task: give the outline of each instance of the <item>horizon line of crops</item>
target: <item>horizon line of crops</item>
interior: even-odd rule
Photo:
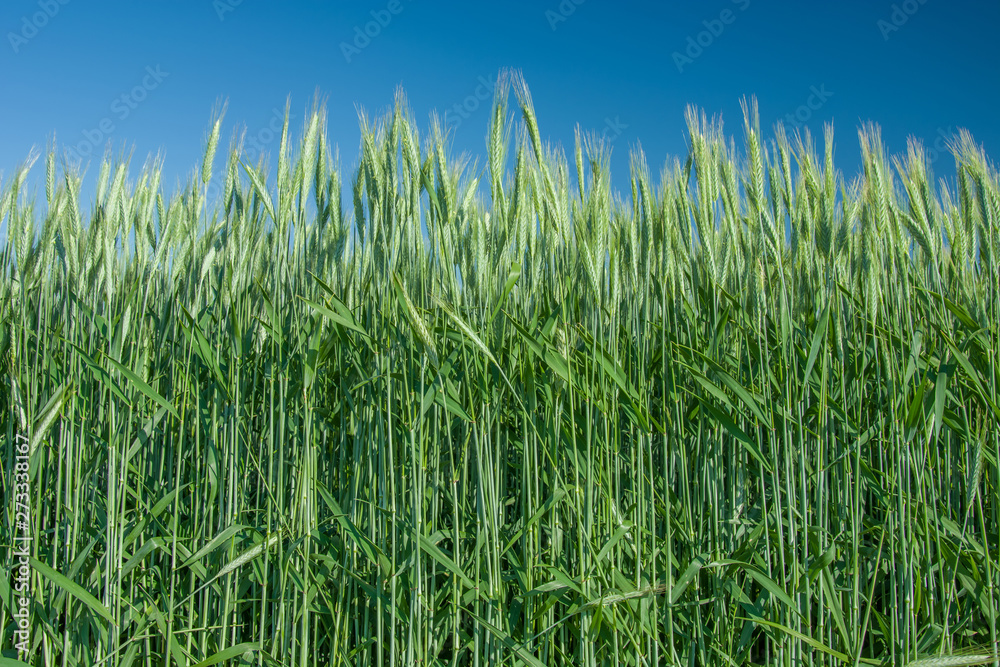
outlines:
[[[222,202],[207,202],[223,121],[214,117],[199,175],[178,193],[164,194],[156,161],[132,177],[128,160],[103,160],[90,219],[80,209],[80,174],[45,155],[45,206],[23,193],[33,157],[0,186],[0,221],[8,231],[0,257],[1,471],[6,498],[11,494],[15,437],[29,437],[32,487],[34,665],[334,664],[714,665],[719,664],[997,664],[1000,418],[1000,175],[966,131],[954,141],[955,184],[933,183],[924,149],[912,141],[905,156],[888,157],[876,126],[859,129],[863,172],[848,180],[834,167],[832,127],[818,150],[810,135],[762,137],[755,103],[745,104],[741,144],[693,107],[686,115],[690,151],[653,177],[640,148],[631,150],[629,191],[612,190],[609,144],[578,131],[571,156],[542,141],[530,94],[520,75],[504,73],[497,82],[484,167],[451,156],[439,122],[421,135],[402,94],[379,120],[361,114],[360,161],[349,177],[350,202],[341,201],[343,175],[328,142],[323,109],[309,113],[295,149],[286,115],[272,181],[265,162],[243,162],[238,136],[224,155]],[[6,577],[0,583],[0,641],[9,649],[14,595]],[[5,508],[0,544],[13,544],[13,508]]]

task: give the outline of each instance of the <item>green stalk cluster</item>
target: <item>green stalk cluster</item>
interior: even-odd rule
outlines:
[[[817,665],[996,664],[1000,555],[1000,176],[968,133],[955,140],[956,182],[935,184],[921,146],[890,159],[874,126],[860,129],[863,172],[849,181],[834,166],[832,128],[818,151],[810,135],[762,137],[754,105],[747,104],[740,145],[704,114],[688,110],[689,153],[653,178],[641,149],[633,149],[627,195],[611,188],[609,145],[578,132],[572,156],[543,142],[528,89],[517,75],[498,80],[483,167],[451,155],[438,122],[422,137],[402,96],[379,120],[363,115],[359,165],[344,185],[319,107],[308,115],[296,145],[285,118],[275,170],[243,160],[238,136],[225,154],[221,202],[207,201],[223,118],[213,118],[204,161],[185,189],[163,193],[160,163],[148,162],[135,178],[126,159],[101,161],[95,203],[89,215],[80,209],[81,175],[45,156],[45,206],[24,191],[32,158],[0,184],[0,331],[0,469],[5,497],[12,495],[16,442],[30,442],[32,664],[42,665]],[[9,652],[15,597],[7,577],[0,580],[0,642]],[[18,531],[10,503],[0,523],[0,545],[12,545]],[[0,551],[4,571],[15,566],[13,548]]]

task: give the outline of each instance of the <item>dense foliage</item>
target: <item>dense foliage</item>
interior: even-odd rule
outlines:
[[[996,170],[966,133],[955,139],[955,182],[935,184],[920,145],[890,160],[874,127],[859,131],[864,173],[849,181],[834,166],[832,128],[818,151],[808,136],[764,138],[748,104],[739,148],[716,121],[689,110],[690,152],[653,179],[640,149],[631,152],[631,181],[624,196],[611,188],[608,145],[579,133],[571,158],[542,141],[528,90],[518,77],[500,78],[482,168],[451,156],[438,122],[421,137],[401,95],[381,120],[362,119],[361,154],[346,203],[321,109],[309,115],[295,149],[285,120],[275,173],[242,161],[238,136],[227,153],[221,202],[207,199],[222,118],[214,119],[201,171],[181,193],[164,194],[157,161],[130,177],[128,159],[102,161],[94,209],[80,211],[80,173],[46,156],[44,206],[23,191],[32,159],[1,184],[0,217],[8,232],[0,264],[2,340],[0,451],[5,498],[11,494],[17,436],[30,440],[33,665],[259,664],[316,665],[512,664],[545,665],[905,664],[919,658],[965,654],[950,664],[989,664],[997,640],[1000,413],[1000,181]],[[3,647],[10,649],[15,597],[7,578],[0,585]],[[10,546],[18,530],[8,502],[0,542]],[[4,570],[16,565],[12,550],[3,550]]]

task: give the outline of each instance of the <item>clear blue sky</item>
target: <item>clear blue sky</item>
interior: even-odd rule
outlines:
[[[574,125],[614,138],[614,187],[627,192],[628,148],[641,141],[655,174],[668,156],[685,154],[684,108],[689,102],[724,118],[728,132],[740,137],[740,98],[756,94],[765,128],[794,113],[816,134],[831,120],[837,131],[837,163],[852,177],[858,168],[857,126],[868,119],[880,124],[889,151],[903,151],[909,134],[932,146],[939,137],[965,126],[993,159],[1000,156],[1000,75],[1000,2],[964,0],[859,1],[793,3],[761,0],[655,3],[554,0],[539,2],[474,3],[416,0],[368,0],[361,2],[230,0],[4,0],[0,5],[0,169],[6,180],[33,147],[44,148],[54,133],[59,143],[99,157],[110,140],[115,150],[134,145],[133,173],[148,154],[163,153],[168,189],[198,166],[213,107],[222,99],[228,100],[223,149],[236,126],[245,125],[251,137],[266,141],[272,117],[290,94],[296,131],[317,90],[327,99],[331,141],[339,146],[344,169],[354,166],[358,152],[357,105],[375,113],[391,105],[394,89],[401,84],[423,129],[432,110],[448,115],[455,150],[484,155],[489,102],[476,103],[502,67],[520,68],[531,90],[544,137],[571,149]],[[954,170],[947,157],[934,164],[939,176]]]

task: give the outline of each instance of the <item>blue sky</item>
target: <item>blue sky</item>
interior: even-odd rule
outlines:
[[[959,127],[967,127],[992,158],[1000,155],[1000,75],[1000,3],[965,0],[848,1],[809,3],[727,0],[693,3],[604,2],[596,0],[489,3],[431,2],[424,0],[367,0],[359,2],[232,0],[145,0],[141,2],[69,0],[5,0],[0,6],[0,171],[6,179],[34,146],[43,149],[54,134],[60,145],[95,161],[110,143],[115,151],[134,146],[133,173],[150,153],[163,155],[168,190],[198,166],[214,106],[228,100],[223,141],[240,125],[266,150],[277,150],[270,132],[290,95],[295,132],[317,91],[327,100],[331,141],[339,146],[343,168],[352,169],[358,154],[357,106],[375,113],[390,106],[396,86],[402,85],[423,130],[433,109],[448,119],[454,150],[484,157],[490,86],[500,68],[519,68],[531,89],[543,136],[571,149],[575,124],[613,139],[613,186],[627,192],[628,150],[640,141],[656,174],[668,156],[685,155],[684,107],[689,103],[723,117],[727,132],[741,138],[740,98],[756,95],[765,130],[780,120],[821,133],[824,122],[835,122],[838,164],[852,178],[858,168],[857,126],[868,119],[880,125],[889,152],[902,152],[910,134],[934,148]],[[933,165],[939,176],[954,172],[950,159],[945,155]],[[93,165],[86,180],[97,179]]]

